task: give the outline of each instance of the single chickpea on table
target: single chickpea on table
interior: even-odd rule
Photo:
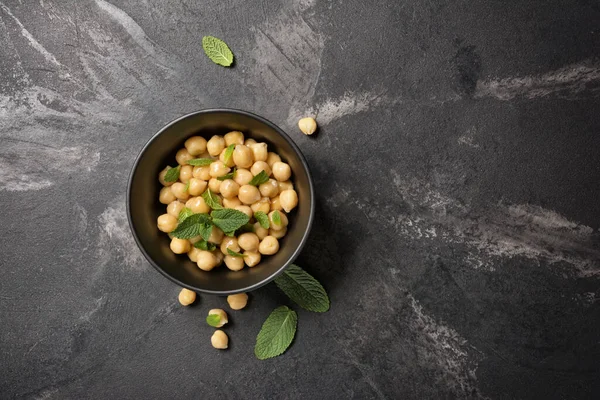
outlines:
[[[277,153],[270,152],[267,144],[244,136],[241,131],[233,131],[223,135],[215,135],[208,139],[198,136],[189,137],[177,152],[175,158],[178,164],[174,172],[170,166],[160,171],[158,179],[162,186],[159,195],[159,202],[166,205],[166,212],[157,218],[157,228],[171,237],[170,248],[175,254],[185,255],[203,271],[209,271],[224,263],[231,271],[241,271],[245,266],[256,267],[264,257],[276,254],[280,247],[279,241],[286,235],[290,221],[288,215],[298,204],[298,195],[294,188],[291,168]],[[177,229],[182,213],[210,215],[213,210],[208,202],[207,194],[224,207],[236,210],[248,216],[249,220],[245,227],[227,235],[214,224],[209,239],[205,242],[200,236],[188,239],[177,238]],[[255,217],[263,212],[263,224],[268,220],[268,225],[263,226]]]

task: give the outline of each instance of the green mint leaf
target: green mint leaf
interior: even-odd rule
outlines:
[[[195,243],[194,242],[194,247],[203,250],[208,251],[212,251],[216,249],[216,245],[207,241],[203,239]]]
[[[234,179],[236,175],[236,168],[234,167],[233,171],[227,174],[217,178],[218,180],[223,181],[229,179]]]
[[[220,317],[218,314],[210,314],[206,317],[206,321],[208,324],[209,325],[213,327],[218,327],[220,323],[221,318]]]
[[[205,52],[208,57],[215,63],[226,67],[230,66],[233,62],[233,54],[227,44],[222,40],[212,36],[204,36],[202,40],[202,45]]]
[[[213,224],[220,228],[225,234],[234,232],[241,227],[249,222],[249,217],[244,213],[240,211],[233,209],[219,209],[211,212],[211,215]]]
[[[248,223],[244,225],[237,230],[236,233],[238,235],[242,233],[250,232],[254,232],[254,226],[252,223]]]
[[[235,237],[235,231],[230,231],[228,232],[224,232],[225,235],[229,237]]]
[[[192,159],[187,161],[188,166],[189,165],[196,166],[209,166],[212,162],[216,161],[215,160],[208,158],[195,158],[197,159]]]
[[[292,264],[279,276],[275,280],[276,285],[293,301],[306,310],[316,312],[325,312],[329,310],[330,302],[327,293],[321,284],[313,277],[297,265]]]
[[[212,221],[208,220],[200,224],[200,236],[206,241],[208,241],[211,235],[212,231]]]
[[[227,247],[227,252],[230,256],[237,257],[245,257],[245,255],[234,251],[228,248]]]
[[[190,186],[190,182],[188,181],[185,186],[184,189],[185,193],[186,192],[188,191]]]
[[[278,210],[275,210],[273,213],[272,219],[274,224],[279,225],[281,225],[281,218],[280,214]]]
[[[252,178],[252,180],[247,184],[257,186],[268,181],[269,179],[269,177],[264,170],[259,173]]]
[[[169,182],[175,182],[178,180],[181,167],[179,164],[177,167],[173,168],[169,168],[166,173],[164,179],[164,181]]]
[[[228,165],[227,164],[231,161],[235,147],[235,144],[230,144],[226,149],[224,155],[224,164]]]
[[[223,208],[220,202],[219,198],[216,194],[212,193],[210,189],[207,189],[202,195],[202,197],[206,203],[211,209],[216,210],[221,209]]]
[[[270,226],[269,221],[267,214],[262,211],[257,211],[254,215],[255,218],[258,223],[259,221],[260,226],[265,229],[269,229]]]
[[[190,216],[194,214],[191,209],[190,209],[186,207],[179,213],[178,220],[179,224],[180,223],[182,222]]]
[[[210,219],[208,214],[194,214],[187,217],[186,219],[179,223],[177,227],[170,233],[175,237],[182,239],[189,239],[200,235],[206,240],[205,234],[207,229],[206,227],[207,225],[212,228],[210,225]],[[208,235],[210,237],[210,230]]]
[[[286,306],[280,306],[274,310],[263,324],[261,329],[257,336],[255,348],[255,354],[258,359],[263,360],[277,356],[285,352],[293,340],[296,331],[297,323],[297,313]]]

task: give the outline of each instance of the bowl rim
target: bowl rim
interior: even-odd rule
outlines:
[[[314,221],[315,205],[315,197],[313,181],[308,164],[303,154],[300,149],[290,137],[280,128],[275,124],[265,118],[253,113],[243,110],[228,108],[210,108],[196,111],[186,114],[169,122],[155,133],[144,145],[137,156],[129,174],[127,185],[126,200],[126,208],[129,227],[131,231],[137,246],[140,250],[146,259],[157,271],[170,280],[180,286],[191,290],[197,292],[216,295],[227,295],[252,291],[257,289],[269,283],[282,273],[288,266],[294,262],[306,244]],[[168,129],[182,120],[201,114],[224,113],[223,112],[243,115],[257,120],[272,128],[286,140],[297,154],[307,174],[310,194],[309,214],[309,218],[307,226],[299,244],[287,261],[275,272],[261,281],[249,286],[240,289],[219,291],[219,290],[200,289],[182,282],[169,274],[156,263],[143,247],[134,227],[131,214],[131,199],[132,183],[133,177],[142,158],[148,147],[160,136]]]

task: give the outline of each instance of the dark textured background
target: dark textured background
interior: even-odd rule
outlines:
[[[580,399],[600,397],[600,249],[600,156],[600,7],[597,1],[470,1],[182,0],[0,0],[0,271],[0,398],[223,398],[358,399],[511,398]],[[299,311],[298,336],[285,356],[262,362],[253,357],[254,338],[269,311],[287,300],[271,285],[252,294],[248,309],[231,313],[230,350],[222,352],[210,348],[211,329],[203,322],[208,308],[226,305],[223,298],[202,296],[196,307],[184,308],[177,304],[178,288],[154,271],[135,248],[126,220],[124,198],[127,175],[140,148],[160,126],[185,113],[214,106],[241,108],[261,114],[286,129],[305,153],[314,175],[318,200],[316,225],[299,263],[324,282],[333,303],[327,315]],[[214,65],[203,55],[200,38],[208,33],[226,39],[237,57],[234,69]],[[296,118],[317,112],[322,131],[314,138],[297,132]]]

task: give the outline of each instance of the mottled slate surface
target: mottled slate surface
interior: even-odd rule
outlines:
[[[0,7],[0,272],[0,398],[287,398],[291,399],[596,398],[600,395],[599,288],[600,150],[600,8],[596,1],[568,0],[516,3],[496,1],[364,1],[286,0],[266,1],[61,0],[1,0]],[[220,105],[257,112],[285,128],[305,153],[314,174],[318,199],[317,222],[300,263],[323,282],[332,297],[332,311],[323,315],[299,311],[298,336],[285,356],[262,362],[253,357],[254,336],[270,310],[287,300],[271,285],[252,294],[249,309],[232,315],[230,350],[218,353],[209,346],[210,329],[202,322],[208,308],[225,305],[223,299],[203,295],[197,307],[183,308],[176,303],[178,288],[154,271],[135,248],[127,224],[124,205],[125,182],[136,153],[152,134],[170,120],[191,111]],[[235,67],[227,70],[210,63],[202,54],[200,40],[207,33],[226,39],[237,56]],[[294,128],[298,117],[317,112],[322,132],[307,139]]]

